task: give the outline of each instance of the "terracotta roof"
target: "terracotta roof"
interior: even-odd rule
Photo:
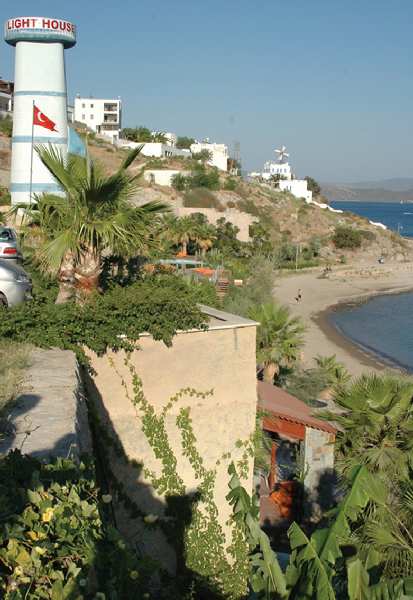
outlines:
[[[265,382],[257,381],[258,404],[258,408],[271,414],[271,415],[290,422],[297,423],[313,428],[332,433],[336,433],[337,429],[330,423],[312,416],[313,409],[297,398],[280,388]]]

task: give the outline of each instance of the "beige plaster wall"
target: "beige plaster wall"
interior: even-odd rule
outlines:
[[[171,397],[182,388],[190,387],[200,391],[214,390],[214,395],[203,399],[186,396],[174,405],[167,418],[166,423],[170,441],[178,461],[178,470],[186,485],[189,494],[197,485],[190,463],[181,455],[181,437],[175,421],[180,408],[189,406],[198,449],[202,454],[206,468],[213,468],[224,453],[230,452],[235,460],[240,457],[240,450],[236,448],[237,439],[247,440],[254,429],[256,408],[255,341],[255,326],[234,327],[182,333],[176,336],[172,347],[168,348],[161,342],[157,342],[148,336],[141,339],[140,350],[134,352],[131,361],[143,382],[143,389],[147,399],[159,413]],[[125,356],[122,351],[102,357],[91,356],[92,365],[96,372],[94,378],[95,392],[101,401],[101,410],[108,424],[121,443],[128,457],[143,463],[145,467],[160,474],[160,465],[140,428],[140,422],[122,384],[121,377],[125,380],[130,388],[131,376],[124,362]],[[164,508],[163,499],[158,498],[141,471],[138,477],[136,472],[119,464],[115,466],[118,476],[125,484],[129,495],[146,512],[162,514]],[[216,501],[220,512],[220,520],[223,525],[231,512],[225,499],[229,491],[227,470],[228,462],[223,461],[217,469]],[[252,489],[252,462],[249,466],[249,479],[244,483],[248,491]],[[128,534],[138,535],[139,531],[128,523]],[[109,361],[113,361],[117,374]],[[159,538],[154,543],[159,544]]]

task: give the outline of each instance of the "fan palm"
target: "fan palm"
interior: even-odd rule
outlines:
[[[380,485],[377,478],[372,490],[374,500],[367,513],[363,517],[362,523],[355,533],[354,538],[360,546],[361,552],[371,565],[375,562],[381,564],[385,575],[392,577],[400,577],[413,576],[413,485],[411,481],[404,482],[396,488],[389,490],[386,486]]]
[[[206,252],[212,247],[217,237],[215,228],[207,223],[205,224],[199,224],[197,227],[195,240],[198,247],[200,248],[202,257],[206,257]]]
[[[290,312],[288,307],[280,305],[274,302],[259,305],[249,310],[248,317],[259,322],[259,326],[257,330],[257,362],[263,366],[263,374],[264,380],[270,383],[274,383],[274,378],[278,371],[280,366],[289,366],[299,359],[299,354],[304,342],[304,337],[305,327],[300,318],[296,317],[291,317]]]
[[[338,465],[345,474],[357,464],[362,464],[382,479],[389,481],[406,479],[410,476],[413,465],[413,383],[412,379],[391,375],[379,376],[375,374],[363,375],[347,387],[338,388],[333,399],[336,405],[344,410],[342,414],[325,412],[323,416],[337,422],[340,427],[336,440],[339,458]]]
[[[131,151],[114,174],[105,176],[89,158],[72,155],[65,157],[51,146],[36,148],[41,160],[62,188],[64,195],[46,194],[38,197],[34,211],[34,218],[43,231],[45,242],[39,252],[40,263],[48,272],[57,273],[62,288],[57,301],[66,300],[68,295],[68,283],[74,279],[79,298],[97,290],[104,253],[112,252],[120,255],[129,256],[145,249],[153,242],[151,233],[159,215],[167,210],[166,206],[158,202],[149,202],[137,208],[130,205],[130,199],[136,190],[137,180],[141,174],[133,175],[126,171],[141,151],[142,145]]]
[[[188,244],[196,239],[198,228],[196,221],[189,216],[185,216],[180,218],[175,218],[175,220],[170,222],[170,229],[169,233],[171,241],[181,247],[181,253],[186,256],[188,249]]]

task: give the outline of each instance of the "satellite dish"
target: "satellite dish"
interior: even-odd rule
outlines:
[[[275,151],[278,155],[278,159],[280,163],[283,163],[285,158],[287,158],[289,157],[289,153],[286,152],[287,149],[286,148],[283,144],[280,149],[276,149]]]

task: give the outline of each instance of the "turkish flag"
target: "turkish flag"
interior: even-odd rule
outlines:
[[[35,105],[33,107],[33,124],[43,127],[51,131],[57,131],[55,127],[56,123],[51,120]]]

